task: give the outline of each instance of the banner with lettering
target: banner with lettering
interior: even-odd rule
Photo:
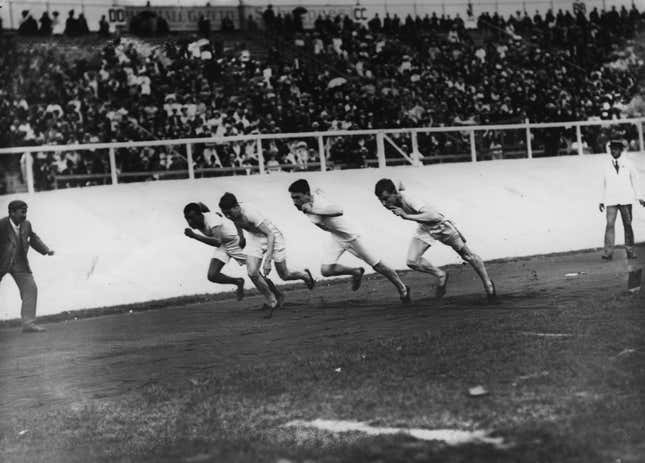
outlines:
[[[147,11],[153,12],[166,20],[171,31],[194,31],[198,30],[198,21],[202,15],[211,22],[211,30],[220,30],[222,27],[222,19],[227,18],[233,22],[235,29],[239,29],[239,12],[237,6],[206,6],[202,7],[158,6],[145,7],[123,6],[125,21],[129,23],[133,17],[142,12]]]
[[[291,5],[281,4],[279,5],[273,5],[273,10],[276,16],[281,13],[283,17],[290,13],[293,17],[293,10],[297,8],[303,8],[307,11],[302,15],[303,25],[304,29],[313,29],[316,20],[319,16],[323,18],[327,16],[334,18],[339,15],[342,19],[345,15],[354,20],[362,20],[361,15],[364,15],[365,8],[353,4],[339,5],[294,4]],[[264,27],[263,18],[263,14],[267,7],[258,5],[244,5],[248,9],[246,15],[251,14],[258,25],[263,28]]]

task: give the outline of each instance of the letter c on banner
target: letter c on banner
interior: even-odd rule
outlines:
[[[108,9],[108,21],[112,23],[120,23],[125,22],[125,12],[123,8],[112,8]]]
[[[354,19],[360,21],[367,20],[367,8],[358,6],[354,8]]]

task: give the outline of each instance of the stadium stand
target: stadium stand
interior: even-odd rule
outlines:
[[[0,64],[0,147],[121,141],[349,129],[432,127],[508,123],[614,119],[643,115],[635,99],[644,67],[634,38],[644,30],[645,16],[635,8],[585,13],[564,12],[504,17],[482,14],[475,30],[467,30],[462,19],[443,16],[373,18],[365,25],[346,18],[318,18],[314,30],[304,30],[296,17],[265,14],[265,32],[252,28],[225,47],[202,27],[202,36],[169,37],[161,40],[113,37],[87,45],[71,39],[47,38],[24,43],[24,37],[1,36]],[[107,162],[104,152],[91,152],[39,153],[35,156],[35,181],[40,189],[106,182]],[[132,175],[129,180],[156,179],[160,173],[186,169],[184,146],[117,150],[119,172],[151,172],[147,175]],[[193,154],[197,168],[227,168],[222,174],[252,172],[258,161],[254,142],[199,144]],[[267,170],[304,169],[317,157],[311,140],[288,142],[276,139],[265,150]],[[369,136],[334,139],[329,148],[329,167],[362,167],[375,157],[375,139]],[[419,134],[419,149],[427,156],[468,152],[469,139],[457,133]],[[545,129],[534,134],[545,155],[572,152],[573,139],[561,129]],[[477,142],[493,156],[503,145],[524,143],[491,130]],[[604,140],[599,128],[585,128],[586,150],[601,152]],[[18,32],[23,35],[49,35],[50,20],[42,16],[40,29],[31,21]],[[86,34],[86,28],[75,18],[68,36]],[[77,53],[70,56],[59,40],[72,40]],[[252,42],[267,44],[265,53],[250,52]],[[623,134],[635,144],[637,137],[634,126]],[[96,179],[74,181],[73,177],[96,173]]]

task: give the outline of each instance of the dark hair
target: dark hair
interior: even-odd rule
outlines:
[[[310,187],[306,179],[299,179],[291,184],[289,187],[288,191],[291,193],[297,193],[310,194]]]
[[[622,139],[621,140],[614,139],[609,142],[610,148],[616,148],[625,149],[625,146]]]
[[[21,200],[14,200],[9,203],[8,208],[9,213],[22,209],[27,209],[27,203]]]
[[[374,192],[377,197],[380,197],[383,192],[392,193],[396,193],[397,191],[395,186],[392,180],[387,178],[383,178],[376,183]]]
[[[229,210],[239,205],[239,204],[236,197],[231,193],[230,192],[226,192],[221,198],[219,202],[219,205],[220,209],[225,210]]]
[[[200,202],[196,203],[192,202],[192,203],[187,204],[184,209],[184,215],[186,215],[192,212],[194,212],[200,214],[208,212],[210,212],[209,208],[204,204]]]

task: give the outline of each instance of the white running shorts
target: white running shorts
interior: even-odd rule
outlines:
[[[214,248],[213,257],[211,258],[224,262],[224,264],[227,264],[231,258],[237,261],[240,266],[246,265],[246,255],[244,251],[240,248],[238,239],[226,243],[221,245],[221,246]]]
[[[247,244],[243,251],[247,256],[262,259],[267,250],[268,244],[268,238],[264,235],[260,235],[247,232],[246,235]],[[274,262],[284,262],[286,259],[286,246],[284,238],[281,233],[275,233],[274,250],[272,258]]]
[[[365,246],[361,238],[359,237],[349,241],[341,240],[332,235],[330,240],[323,251],[322,260],[322,264],[329,265],[337,263],[346,250],[366,263],[373,267],[380,262],[380,259],[369,249]]]

